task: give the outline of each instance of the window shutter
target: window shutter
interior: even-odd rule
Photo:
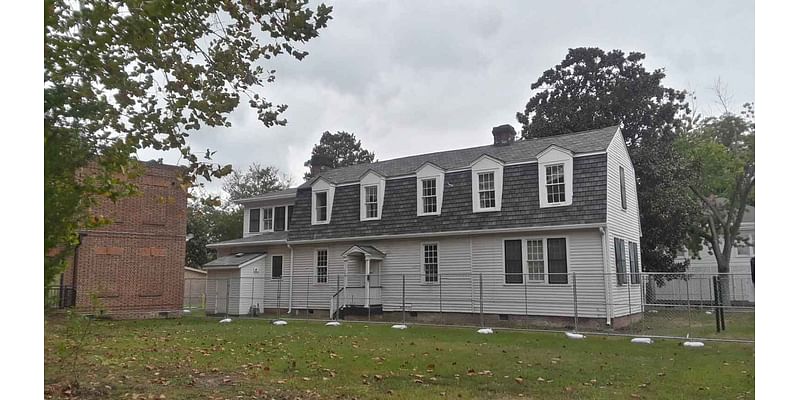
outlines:
[[[282,278],[283,256],[273,256],[272,259],[272,278],[275,279]]]
[[[514,284],[518,284],[523,283],[522,266],[522,251],[521,240],[507,240],[504,242],[505,250],[505,283]]]
[[[250,209],[249,218],[249,233],[256,233],[260,231],[260,208],[254,208]]]
[[[627,279],[625,267],[625,249],[624,240],[622,239],[614,238],[615,252],[615,261],[617,277],[617,283],[620,285],[627,284]]]
[[[276,232],[285,230],[285,214],[286,208],[282,206],[274,208],[274,217],[273,215],[274,220],[273,225],[274,223],[274,231]]]
[[[631,284],[637,284],[641,283],[640,274],[638,255],[638,245],[630,241],[628,244],[631,278]]]
[[[568,284],[568,278],[566,238],[555,238],[553,239],[547,239],[548,276],[548,282],[551,284]]]

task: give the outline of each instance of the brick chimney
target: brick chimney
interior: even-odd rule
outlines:
[[[497,146],[504,145],[508,145],[514,142],[516,134],[515,130],[510,124],[505,124],[492,128],[492,134],[494,138],[494,145]]]

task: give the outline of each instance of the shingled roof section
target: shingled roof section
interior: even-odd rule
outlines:
[[[524,140],[520,140],[508,145],[490,145],[432,153],[411,156],[365,164],[361,164],[324,171],[318,175],[330,183],[339,184],[357,182],[366,171],[373,170],[386,177],[393,177],[413,174],[424,162],[430,162],[438,166],[446,171],[466,168],[475,160],[482,155],[489,155],[507,164],[535,160],[536,155],[550,146],[555,145],[571,151],[576,154],[598,152],[605,151],[619,128],[616,126],[574,133]],[[304,188],[309,187],[316,176],[299,187]]]
[[[235,239],[209,244],[206,246],[210,248],[241,245],[258,244],[281,244],[285,243],[289,234],[285,231],[280,231],[278,232],[267,232],[242,238]]]

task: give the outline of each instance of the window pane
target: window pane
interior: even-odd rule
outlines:
[[[556,238],[554,239],[547,239],[547,248],[548,282],[551,284],[568,284],[567,251],[565,238]]]
[[[615,262],[617,277],[617,281],[619,285],[625,284],[627,283],[627,279],[625,263],[625,243],[623,239],[614,238],[615,252]]]
[[[436,178],[432,179],[426,179],[422,180],[422,193],[423,213],[433,213],[437,212],[436,184]]]
[[[264,210],[263,208],[264,220],[263,229],[266,230],[272,230],[273,220],[273,209],[271,208],[265,208]]]
[[[316,195],[317,202],[316,203],[317,221],[327,221],[327,192],[317,192]]]
[[[260,209],[256,208],[250,209],[249,216],[249,233],[256,233],[260,231]]]
[[[286,207],[276,207],[274,213],[274,231],[285,231],[286,213]]]
[[[316,265],[317,273],[317,283],[327,283],[328,258],[327,250],[317,250],[317,261]]]
[[[482,208],[495,208],[495,202],[494,177],[494,172],[478,173],[478,185],[479,207]]]
[[[627,209],[626,193],[625,172],[624,168],[621,166],[619,167],[620,179],[621,204],[622,209]]]
[[[641,283],[639,271],[638,248],[638,244],[632,242],[628,242],[629,257],[631,278],[630,280],[632,284],[637,284]]]
[[[365,211],[365,218],[378,218],[378,187],[374,185],[364,187]]]
[[[546,166],[546,183],[547,203],[560,203],[566,201],[566,197],[564,173],[564,168],[563,164]]]
[[[282,278],[283,257],[281,256],[273,256],[272,259],[272,278]]]
[[[504,240],[505,260],[505,282],[509,284],[518,284],[523,282],[522,257],[522,244],[521,240]]]
[[[438,282],[438,245],[434,244],[424,244],[423,249],[424,278],[425,282]]]
[[[541,240],[527,240],[527,259],[529,280],[536,281],[543,281],[545,274],[544,254],[543,241]]]

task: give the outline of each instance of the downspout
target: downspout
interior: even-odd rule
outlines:
[[[293,283],[293,278],[294,252],[291,244],[287,243],[287,247],[289,248],[290,252],[290,272],[289,276],[290,280],[289,294],[288,303],[288,309],[287,314],[290,314],[292,311],[292,305]]]
[[[606,319],[606,325],[610,327],[612,315],[611,311],[613,307],[612,301],[614,296],[611,296],[611,289],[609,285],[608,274],[608,248],[609,244],[607,238],[606,227],[602,226],[599,229],[601,236],[602,249],[603,259],[603,279],[605,299]]]

